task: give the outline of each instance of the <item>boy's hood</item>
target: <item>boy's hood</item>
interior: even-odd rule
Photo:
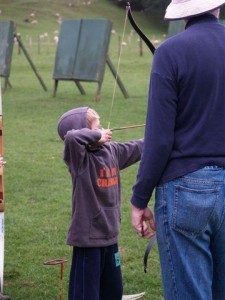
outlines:
[[[89,107],[80,107],[82,108],[78,108],[70,110],[63,114],[60,118],[58,122],[58,134],[63,141],[66,134],[69,130],[75,129],[79,129],[86,128],[87,126],[87,121],[86,116],[88,108]]]

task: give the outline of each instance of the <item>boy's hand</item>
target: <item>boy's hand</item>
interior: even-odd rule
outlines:
[[[110,142],[112,138],[112,131],[109,129],[100,129],[101,134],[102,134],[101,138],[98,142],[99,145],[101,145],[107,142]]]

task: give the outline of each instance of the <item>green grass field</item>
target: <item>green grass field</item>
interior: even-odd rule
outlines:
[[[119,75],[130,96],[128,100],[124,98],[119,88],[116,88],[114,103],[110,120],[109,116],[115,80],[107,66],[106,69],[99,102],[94,101],[97,84],[87,82],[83,84],[87,94],[82,96],[72,81],[65,82],[60,81],[56,97],[52,97],[53,89],[52,73],[54,65],[56,45],[53,40],[55,31],[59,31],[56,14],[64,19],[91,18],[106,18],[111,20],[116,33],[111,36],[109,55],[115,67],[118,61],[118,46],[124,23],[125,11],[113,5],[111,1],[103,0],[96,0],[90,5],[84,5],[82,1],[68,1],[0,0],[0,21],[11,20],[15,22],[17,30],[37,69],[48,89],[45,93],[23,53],[19,54],[17,45],[14,46],[10,77],[11,87],[3,95],[3,113],[4,157],[6,161],[4,180],[5,192],[5,257],[4,294],[10,295],[13,300],[51,300],[59,298],[60,282],[60,266],[44,266],[44,261],[61,257],[68,260],[64,267],[63,286],[63,299],[67,299],[67,290],[70,265],[71,249],[65,243],[71,210],[71,183],[70,176],[61,158],[63,145],[58,137],[56,129],[58,119],[62,113],[71,108],[82,106],[91,106],[100,113],[102,125],[106,127],[109,121],[112,127],[145,123],[147,93],[152,55],[144,45],[144,54],[140,57],[136,33],[129,42],[131,27],[127,22],[125,36],[127,46],[122,49],[120,69]],[[143,257],[148,241],[138,238],[131,227],[129,202],[138,166],[138,163],[121,173],[122,179],[122,217],[120,245],[124,286],[124,294],[132,294],[146,291],[145,300],[163,300],[157,244],[155,245],[149,258],[147,275],[143,270]],[[140,12],[133,12],[136,21],[151,39],[162,41],[165,28],[154,20],[149,20]],[[113,140],[122,141],[143,137],[144,132],[142,128],[114,132]],[[39,49],[37,43],[38,37],[45,34],[49,40],[44,39]],[[28,18],[30,22],[24,22]]]

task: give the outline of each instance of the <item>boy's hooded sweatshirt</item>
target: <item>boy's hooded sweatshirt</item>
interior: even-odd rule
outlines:
[[[82,107],[84,108],[74,109],[66,113],[60,118],[58,126],[58,132],[60,136],[64,141],[65,146],[63,158],[68,167],[72,177],[72,217],[67,238],[67,244],[79,247],[97,247],[108,246],[117,243],[120,227],[120,203],[121,199],[120,195],[121,191],[120,180],[120,171],[140,160],[143,143],[143,139],[122,143],[114,142],[106,143],[99,147],[90,147],[100,140],[102,134],[97,130],[93,130],[86,128],[86,114],[88,107]]]

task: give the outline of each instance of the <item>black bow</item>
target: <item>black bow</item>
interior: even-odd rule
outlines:
[[[146,44],[152,53],[153,55],[155,51],[155,48],[151,41],[149,40],[137,25],[136,22],[135,22],[133,17],[131,11],[130,3],[128,1],[127,4],[126,8],[128,13],[128,17],[131,24],[134,29]]]

